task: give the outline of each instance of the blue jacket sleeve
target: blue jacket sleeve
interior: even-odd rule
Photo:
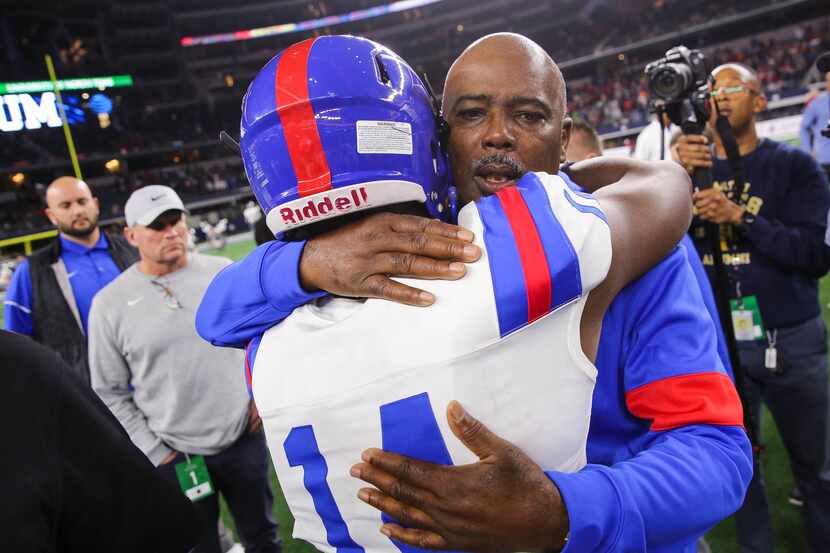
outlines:
[[[825,173],[814,159],[798,150],[793,150],[792,171],[792,178],[785,202],[779,209],[780,221],[758,215],[752,224],[739,227],[760,253],[788,270],[802,272],[816,278],[822,277],[830,268],[830,253],[824,246],[827,213],[830,206],[830,190]]]
[[[689,546],[710,527],[739,509],[752,474],[752,451],[742,425],[742,411],[737,392],[718,355],[716,333],[684,251],[672,255],[618,295],[604,320],[597,364],[599,372],[588,447],[591,463],[577,473],[547,473],[561,491],[570,519],[570,538],[566,552],[657,551],[680,551]]]
[[[800,125],[800,147],[806,154],[812,154],[812,150],[814,126],[817,116],[817,101],[810,102],[804,112]]]
[[[305,242],[288,242],[272,241],[258,247],[245,258],[225,268],[213,279],[204,296],[196,314],[196,330],[202,338],[217,346],[244,348],[248,342],[285,318],[297,307],[326,294],[322,291],[310,293],[303,289],[299,281],[299,264]]]
[[[15,270],[8,288],[4,302],[4,325],[6,330],[32,336],[33,332],[33,323],[31,314],[32,306],[32,288],[28,260],[24,260]]]
[[[752,475],[752,452],[744,431],[739,427],[706,425],[691,425],[667,432],[655,433],[646,450],[635,457],[611,466],[589,465],[575,474],[547,473],[558,487],[567,507],[570,523],[570,538],[564,553],[588,551],[599,553],[616,551],[645,552],[673,544],[692,543],[712,526],[736,511],[743,501],[745,492]]]

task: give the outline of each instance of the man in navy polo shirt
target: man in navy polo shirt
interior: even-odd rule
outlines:
[[[691,173],[697,168],[711,168],[714,187],[694,193],[696,215],[690,230],[699,254],[710,271],[713,259],[704,223],[719,224],[721,254],[729,276],[729,296],[741,367],[746,375],[747,406],[756,412],[754,423],[759,425],[762,402],[769,408],[786,447],[795,480],[803,496],[805,533],[813,551],[826,551],[830,538],[830,477],[825,469],[830,435],[827,422],[829,409],[826,329],[820,310],[818,281],[830,269],[830,251],[824,246],[826,215],[830,206],[830,190],[824,170],[804,151],[757,135],[756,116],[766,109],[766,99],[755,70],[739,63],[728,63],[713,69],[712,99],[731,125],[744,168],[743,182],[737,182],[717,128],[712,141],[701,135],[682,135],[678,141],[678,159]],[[755,473],[742,509],[736,515],[739,542],[743,553],[770,553],[774,550],[773,529],[761,471]]]
[[[4,310],[5,329],[29,336],[57,352],[72,369],[88,384],[89,380],[86,338],[88,312],[94,295],[138,259],[135,250],[120,236],[107,235],[98,228],[99,204],[84,181],[65,175],[53,181],[46,190],[47,215],[59,232],[58,239],[46,247],[35,252],[16,269],[6,295]]]

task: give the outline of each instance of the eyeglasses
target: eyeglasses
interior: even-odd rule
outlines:
[[[165,297],[165,301],[168,308],[175,310],[183,308],[182,304],[178,300],[175,296],[172,291],[168,286],[161,282],[156,280],[152,280],[151,283],[161,289]]]
[[[717,88],[712,90],[710,94],[714,98],[734,95],[747,91],[745,92],[758,93],[754,89],[746,86],[740,85],[734,85],[736,86],[723,87]]]

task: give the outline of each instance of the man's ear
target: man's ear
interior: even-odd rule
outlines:
[[[572,126],[572,119],[569,117],[564,117],[562,123],[561,137],[560,160],[560,164],[567,162],[566,154],[567,148],[569,144],[571,136]]]
[[[134,230],[130,227],[124,227],[123,234],[128,243],[134,247],[138,248],[138,245],[135,239]]]
[[[44,212],[49,220],[53,225],[58,226],[58,222],[53,212],[50,208],[47,207]]]
[[[760,94],[756,94],[753,107],[753,112],[757,114],[762,112],[766,110],[768,101],[766,97],[763,93],[758,93]]]

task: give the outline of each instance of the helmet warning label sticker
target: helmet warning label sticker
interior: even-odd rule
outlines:
[[[357,151],[361,154],[394,154],[413,155],[412,129],[409,123],[389,121],[372,121],[360,120],[356,122],[357,142]]]

